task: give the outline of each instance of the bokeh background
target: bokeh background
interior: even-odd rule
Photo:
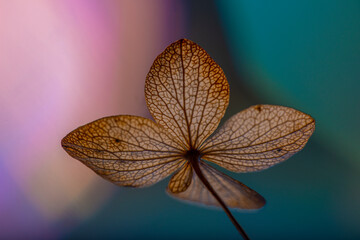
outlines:
[[[261,211],[233,213],[252,239],[360,239],[360,94],[360,0],[297,1],[192,1],[142,0],[106,1],[100,0],[10,1],[0,0],[0,239],[230,239],[239,237],[235,229],[222,211],[190,205],[170,198],[165,192],[167,180],[145,189],[123,189],[103,180],[82,164],[67,155],[60,145],[61,138],[76,127],[104,116],[122,114],[131,114],[149,117],[144,98],[144,80],[153,60],[169,44],[181,38],[188,38],[200,44],[224,69],[231,87],[231,98],[226,118],[250,105],[262,103],[285,105],[301,110],[313,116],[317,122],[316,130],[305,149],[287,161],[263,172],[231,175],[256,190],[267,199],[267,205]]]

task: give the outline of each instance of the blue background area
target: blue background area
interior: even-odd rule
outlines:
[[[313,116],[317,120],[316,131],[304,150],[285,162],[263,172],[231,175],[257,191],[267,199],[267,204],[263,210],[251,212],[234,212],[235,216],[252,239],[360,239],[360,158],[359,141],[360,99],[359,95],[360,59],[360,1],[222,1],[208,1],[185,1],[187,27],[185,36],[175,36],[188,38],[200,44],[224,69],[231,87],[231,99],[226,118],[250,105],[261,103],[285,105],[301,110]],[[114,195],[96,215],[84,222],[77,228],[63,237],[72,239],[83,238],[150,239],[230,239],[239,237],[235,229],[222,211],[182,203],[167,196],[165,192],[167,180],[145,189],[118,189]]]

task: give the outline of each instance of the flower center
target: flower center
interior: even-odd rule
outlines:
[[[196,149],[192,149],[188,150],[184,155],[184,158],[188,160],[189,161],[195,161],[199,160],[200,155],[200,151],[199,151]]]

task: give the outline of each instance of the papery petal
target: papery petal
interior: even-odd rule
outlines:
[[[168,187],[168,191],[170,191],[172,193],[179,193],[184,191],[188,188],[192,181],[193,173],[193,171],[190,162],[186,161],[186,163],[181,167],[179,171],[175,173],[169,182]]]
[[[198,45],[190,40],[182,39],[170,45],[155,60],[146,78],[145,91],[145,95],[148,108],[155,120],[173,135],[183,143],[186,148],[197,148],[217,127],[226,110],[229,99],[229,87],[225,76],[222,70],[206,52]]]
[[[123,186],[139,187],[148,186],[153,184],[168,176],[182,165],[184,161],[180,157],[181,147],[168,133],[165,129],[152,121],[145,118],[134,116],[113,116],[100,119],[80,127],[68,134],[62,141],[62,145],[69,155],[79,160],[90,168],[95,172],[104,178],[118,185]]]
[[[315,129],[315,120],[310,116],[297,110],[288,107],[269,105],[256,105],[238,113],[229,119],[211,138],[207,139],[201,147],[202,158],[217,164],[231,171],[238,172],[248,172],[261,170],[272,166],[287,159],[303,148]]]
[[[203,174],[215,191],[228,207],[242,209],[258,209],[264,206],[265,202],[264,198],[256,192],[240,182],[219,171],[202,161],[199,164]],[[189,163],[186,163],[172,178],[168,186],[167,192],[172,196],[183,200],[214,206],[220,207],[220,205],[216,199],[212,195],[193,171]]]

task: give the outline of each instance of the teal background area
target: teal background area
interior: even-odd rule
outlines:
[[[267,200],[267,204],[263,210],[251,212],[234,212],[235,216],[252,239],[356,239],[360,237],[360,203],[359,126],[360,110],[359,106],[360,48],[360,7],[357,1],[188,1],[186,5],[187,19],[187,27],[185,37],[199,43],[223,68],[228,78],[231,88],[230,106],[226,114],[226,118],[250,105],[261,103],[276,104],[290,106],[312,115],[317,120],[316,131],[304,150],[285,162],[263,172],[231,175],[261,193]],[[238,239],[238,234],[223,212],[184,203],[169,198],[164,192],[168,181],[164,181],[148,189],[120,189],[101,211],[66,236],[75,239],[79,237],[105,237],[129,239]]]
[[[293,104],[312,112],[313,117],[318,121],[318,134],[348,160],[352,161],[356,164],[360,164],[360,128],[355,126],[360,122],[359,94],[360,58],[360,1],[355,1],[218,1],[218,5],[223,24],[237,69],[244,70],[252,80],[245,82],[252,88],[256,89],[259,94],[272,102]]]

